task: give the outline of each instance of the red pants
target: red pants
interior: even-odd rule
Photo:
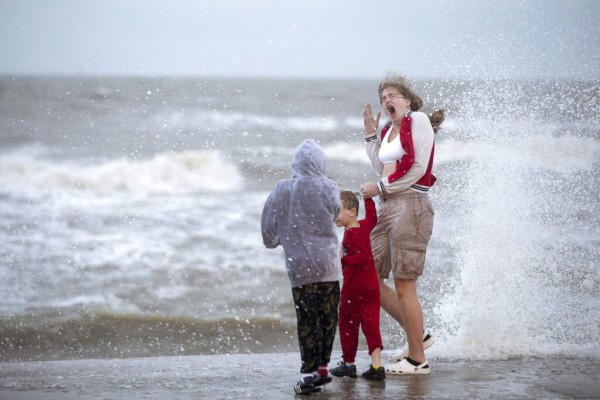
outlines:
[[[383,349],[382,341],[380,331],[380,299],[378,290],[361,293],[355,290],[349,290],[345,291],[343,287],[340,298],[339,313],[339,324],[340,338],[344,361],[350,363],[355,361],[358,346],[359,326],[361,327],[366,339],[369,351],[369,356],[377,348]]]

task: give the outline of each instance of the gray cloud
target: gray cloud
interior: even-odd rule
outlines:
[[[489,2],[463,0],[447,1],[376,1],[308,0],[273,1],[194,0],[150,1],[90,0],[0,0],[0,74],[86,74],[268,76],[302,77],[306,76],[379,78],[389,69],[415,77],[536,78],[562,77],[569,78],[600,78],[600,2],[593,0],[512,0]]]

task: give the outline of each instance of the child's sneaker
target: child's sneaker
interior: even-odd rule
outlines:
[[[305,377],[302,379],[295,385],[294,390],[296,394],[309,394],[322,391],[320,387],[315,387],[314,382],[314,377],[310,376],[311,377]]]
[[[344,377],[357,378],[356,367],[355,365],[346,365],[344,361],[339,361],[338,366],[334,368],[329,370],[329,372],[333,375],[337,377]]]
[[[435,338],[428,332],[424,332],[423,337],[423,346],[424,350],[428,349],[429,348],[434,344],[435,340]],[[401,351],[396,355],[392,358],[394,362],[398,363],[400,362],[408,356],[409,351],[408,346],[408,342]]]
[[[385,368],[381,366],[380,367],[376,369],[371,365],[367,371],[363,372],[361,376],[367,379],[372,380],[378,381],[385,380]]]
[[[430,369],[427,360],[420,364],[414,366],[414,361],[407,357],[398,363],[385,367],[386,373],[396,375],[422,374],[430,374]]]

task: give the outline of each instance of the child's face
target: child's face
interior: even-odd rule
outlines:
[[[349,228],[354,222],[356,219],[356,210],[357,209],[353,208],[350,210],[344,207],[341,207],[340,212],[336,220],[336,226],[339,227]]]

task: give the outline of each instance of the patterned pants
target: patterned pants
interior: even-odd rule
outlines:
[[[296,310],[298,337],[302,363],[300,373],[308,373],[316,371],[320,365],[325,365],[329,363],[336,332],[338,317],[338,308],[340,292],[339,281],[308,284],[300,287],[291,288]]]

